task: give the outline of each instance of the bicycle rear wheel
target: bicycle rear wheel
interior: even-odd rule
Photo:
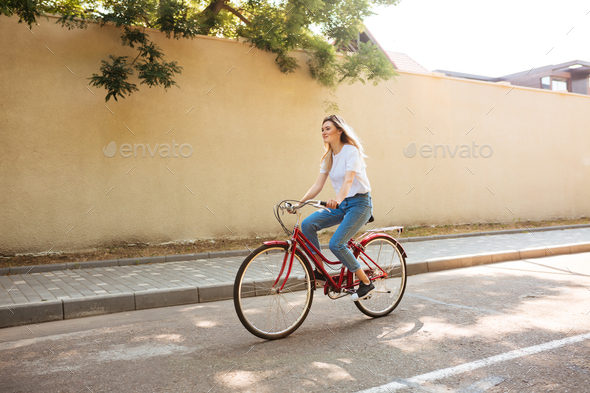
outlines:
[[[366,255],[387,273],[387,278],[379,278],[372,281],[376,289],[370,298],[365,299],[354,302],[358,309],[365,314],[372,317],[379,317],[386,316],[394,310],[402,299],[406,284],[406,269],[405,258],[401,251],[393,240],[386,236],[378,236],[368,241],[364,246]],[[375,276],[382,274],[381,270],[375,268],[373,272]],[[363,258],[368,261],[369,266],[374,267],[370,261],[362,255],[358,258]]]
[[[281,273],[285,256],[289,257],[287,245],[263,245],[251,253],[243,262],[237,274],[234,285],[234,304],[238,317],[246,329],[256,336],[266,339],[278,339],[286,337],[297,329],[303,323],[309,312],[313,300],[312,273],[306,258],[298,252],[295,255],[289,277],[282,291],[278,292],[284,281],[289,267],[288,259]],[[298,279],[299,276],[306,277],[302,280]]]

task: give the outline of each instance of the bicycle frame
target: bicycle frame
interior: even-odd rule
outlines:
[[[309,205],[322,209],[328,202],[312,200],[302,202],[294,200],[282,200],[274,206],[274,214],[289,240],[267,241],[245,258],[237,272],[233,288],[233,300],[237,315],[241,323],[249,332],[258,337],[271,340],[284,338],[297,330],[311,311],[317,279],[312,271],[314,265],[318,275],[325,274],[324,294],[333,300],[356,294],[359,279],[355,281],[354,272],[337,265],[341,261],[326,258],[314,237],[313,242],[303,234],[299,226],[302,208]],[[355,306],[364,314],[373,318],[383,317],[390,314],[398,305],[402,298],[406,285],[407,274],[405,260],[406,254],[398,241],[385,233],[396,230],[401,234],[403,227],[371,228],[358,237],[348,240],[346,244],[360,264],[370,280],[375,281],[368,296],[351,297]],[[292,231],[281,218],[285,210],[298,216]],[[333,274],[328,274],[327,269]]]
[[[339,261],[330,261],[318,250],[302,232],[299,227],[300,213],[298,210],[298,219],[293,231],[291,239],[287,242],[283,241],[269,241],[263,243],[268,245],[279,244],[289,244],[289,250],[285,255],[280,271],[272,287],[276,287],[286,267],[289,266],[285,277],[278,292],[282,291],[290,275],[295,255],[298,249],[304,252],[311,260],[318,270],[322,272],[330,285],[324,285],[324,294],[327,294],[330,287],[339,292],[343,291],[353,293],[349,290],[360,283],[354,280],[353,272],[349,271],[346,267],[342,266],[337,283],[326,271],[321,262],[322,261],[330,265],[336,265],[342,263]],[[365,253],[362,244],[355,242],[352,238],[347,243],[355,257],[359,258],[371,271],[380,270],[382,274],[376,275],[372,275],[372,279],[381,278],[387,278],[387,273],[374,261]],[[372,236],[366,236],[370,231],[360,236],[359,239],[369,240]],[[390,237],[397,243],[395,239],[383,232],[378,234]],[[367,259],[376,267],[372,268],[367,261]],[[345,279],[345,269],[346,271],[346,282]],[[315,279],[313,289],[315,289]],[[376,232],[373,236],[377,235]]]
[[[338,291],[351,288],[359,284],[358,281],[354,281],[354,274],[345,267],[342,267],[338,278],[338,282],[334,281],[320,262],[319,259],[330,265],[336,265],[342,263],[339,261],[329,261],[305,236],[297,226],[293,234],[298,247],[303,250],[308,257],[312,260],[318,270],[322,272],[332,287]],[[360,260],[371,270],[380,269],[382,274],[372,277],[377,278],[386,277],[387,275],[380,266],[367,255],[362,247],[351,239],[350,238],[348,245],[357,259],[360,255]],[[371,267],[365,258],[367,258],[376,268]],[[345,276],[344,277],[346,271],[346,281],[343,280]],[[344,281],[348,284],[343,286]]]

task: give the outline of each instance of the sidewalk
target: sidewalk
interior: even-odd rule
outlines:
[[[168,306],[229,299],[233,298],[233,281],[244,256],[238,255],[229,257],[140,265],[114,266],[69,270],[59,270],[0,276],[0,328],[4,327],[112,313]],[[590,228],[557,230],[488,236],[473,236],[447,239],[404,242],[402,244],[408,255],[407,262],[409,275],[490,263],[572,253],[590,252]],[[337,259],[326,249],[326,255],[332,260]]]

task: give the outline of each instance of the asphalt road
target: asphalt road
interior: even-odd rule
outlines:
[[[309,316],[300,329],[288,338],[276,341],[264,341],[253,336],[242,327],[234,311],[232,301],[227,301],[147,310],[0,329],[0,392],[353,392],[366,390],[373,392],[590,392],[590,253],[495,264],[410,277],[404,300],[397,309],[386,318],[371,319],[360,313],[348,298],[333,301],[317,293]]]

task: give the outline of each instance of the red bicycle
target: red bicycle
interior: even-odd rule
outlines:
[[[329,265],[341,265],[339,261],[330,261],[304,236],[299,227],[302,207],[307,206],[326,209],[325,202],[313,200],[302,203],[296,201],[284,200],[275,206],[275,216],[285,231],[292,238],[287,241],[268,241],[251,253],[244,261],[238,271],[234,285],[234,304],[238,317],[246,329],[256,336],[266,339],[278,339],[286,337],[300,327],[310,311],[316,283],[310,259],[327,280],[323,286],[324,294],[334,300],[353,294],[359,283],[345,267],[341,266],[339,274],[335,275],[328,274],[320,260]],[[406,253],[397,240],[382,232],[396,230],[401,234],[403,227],[389,227],[369,230],[356,239],[352,239],[347,243],[359,261],[366,274],[374,284],[376,289],[371,296],[354,303],[360,311],[371,317],[384,317],[395,309],[401,300],[406,287]],[[285,210],[297,214],[297,221],[292,232],[285,226],[280,218]]]

